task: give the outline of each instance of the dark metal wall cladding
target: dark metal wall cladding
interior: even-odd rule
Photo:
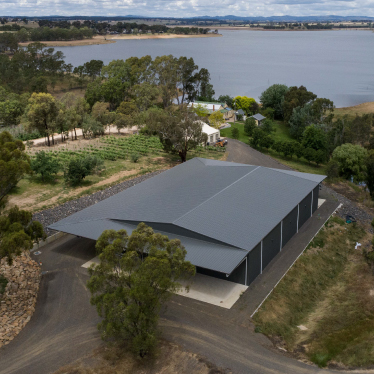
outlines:
[[[280,223],[263,239],[262,262],[262,268],[263,270],[280,251],[281,231],[281,225]]]
[[[248,260],[247,279],[247,285],[249,285],[254,281],[257,276],[261,274],[261,243],[259,243],[247,256]]]
[[[283,222],[282,231],[282,247],[291,239],[293,235],[297,233],[297,224],[298,210],[297,206],[284,218]]]
[[[311,210],[312,196],[312,192],[311,192],[300,202],[299,207],[299,229],[311,216]]]
[[[318,205],[319,191],[319,184],[313,191],[313,213],[318,209]]]
[[[225,280],[245,285],[246,263],[245,259],[230,275],[229,277],[226,277],[226,274],[214,271],[209,269],[198,267],[196,267],[197,274],[198,273],[206,275]]]

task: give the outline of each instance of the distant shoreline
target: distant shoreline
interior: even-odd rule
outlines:
[[[95,36],[90,39],[77,40],[67,41],[42,41],[41,43],[45,44],[51,47],[76,46],[97,45],[114,43],[118,40],[130,40],[153,39],[164,39],[187,38],[195,38],[218,37],[222,37],[222,34],[194,34],[190,35],[172,34],[156,34],[134,35],[119,34],[119,35]],[[22,46],[26,46],[33,42],[29,41],[31,42],[18,43]]]
[[[214,25],[209,27],[212,29],[222,30],[233,31],[238,31],[242,30],[247,31],[283,31],[281,32],[288,31],[293,31],[291,32],[298,31],[362,31],[373,31],[373,29],[367,28],[344,28],[338,29],[340,28],[328,29],[275,29],[253,28],[252,28],[248,26],[214,26]],[[191,28],[196,26],[191,25],[187,25],[183,27],[189,27]]]

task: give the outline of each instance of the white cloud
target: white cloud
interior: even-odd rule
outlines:
[[[72,1],[66,0],[0,0],[0,15],[4,16],[19,15],[37,16],[46,15],[82,15],[91,16],[115,15],[122,16],[131,14],[133,15],[175,17],[184,17],[208,15],[213,16],[233,15],[242,16],[261,16],[284,15],[304,16],[311,15],[328,15],[335,14],[345,16],[374,16],[374,0],[251,0],[217,0],[213,3],[209,0],[130,0],[76,0]]]

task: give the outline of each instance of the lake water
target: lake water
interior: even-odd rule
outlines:
[[[130,40],[120,40],[112,44],[76,47],[56,47],[65,54],[67,62],[77,66],[92,59],[101,59],[106,64],[115,59],[126,59],[132,56],[140,57],[146,55],[156,56],[171,54],[177,57],[182,56],[192,57],[200,68],[207,68],[211,75],[211,80],[217,96],[221,94],[242,95],[258,98],[262,91],[274,83],[282,83],[290,86],[303,85],[318,95],[333,100],[337,107],[350,106],[374,100],[374,33],[370,31],[335,31],[289,32],[263,31],[222,31],[223,37],[201,38]]]

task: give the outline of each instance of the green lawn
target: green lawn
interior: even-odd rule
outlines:
[[[274,127],[275,131],[272,135],[273,139],[276,141],[288,141],[293,140],[289,134],[289,129],[287,125],[284,122],[280,121],[274,121]]]
[[[244,129],[244,122],[240,121],[238,121],[234,124],[233,122],[230,122],[231,126],[231,128],[227,128],[222,130],[220,130],[220,135],[223,137],[232,138],[232,129],[234,128],[238,128],[239,130],[239,136],[238,140],[239,140],[247,144],[248,144],[248,135],[245,134]]]

